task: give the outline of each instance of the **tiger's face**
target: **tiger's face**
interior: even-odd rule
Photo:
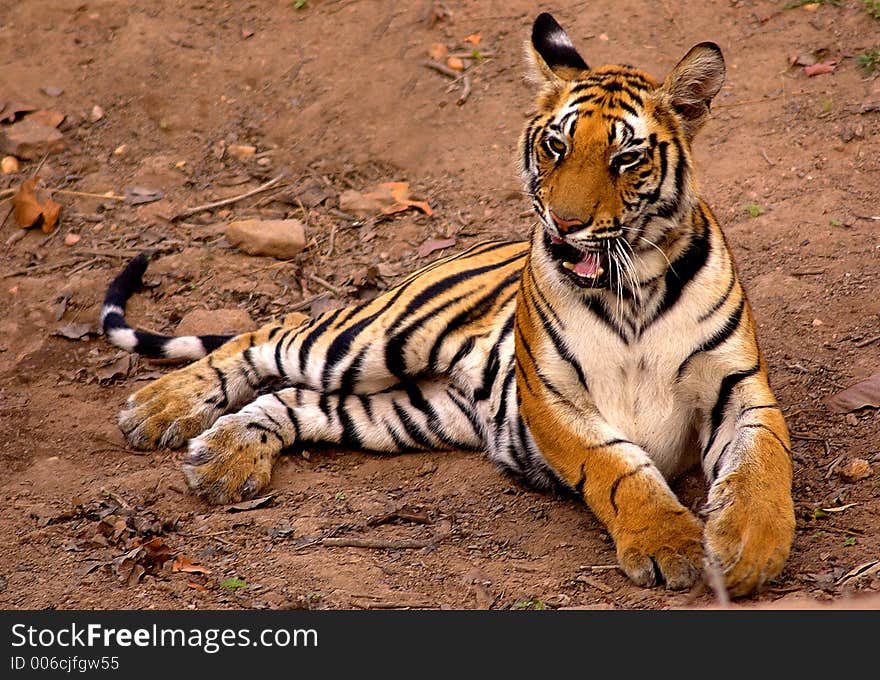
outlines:
[[[533,60],[543,83],[537,114],[529,121],[521,138],[521,165],[526,186],[543,229],[540,244],[563,278],[580,288],[601,289],[619,285],[622,277],[637,285],[637,278],[652,274],[644,270],[642,253],[661,251],[670,231],[681,226],[683,217],[696,199],[690,155],[690,141],[708,113],[708,104],[723,82],[724,64],[717,46],[706,42],[693,48],[662,84],[646,73],[628,66],[606,66],[591,70],[573,47],[567,35],[549,15],[542,15],[535,24],[532,37]]]

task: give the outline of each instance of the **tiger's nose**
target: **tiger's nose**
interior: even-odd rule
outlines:
[[[550,214],[561,234],[567,234],[585,228],[589,224],[577,218],[568,220],[560,218],[551,208]]]

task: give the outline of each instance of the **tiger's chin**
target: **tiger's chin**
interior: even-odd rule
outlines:
[[[587,250],[581,250],[564,241],[545,232],[544,239],[548,254],[556,265],[558,270],[563,277],[578,287],[586,289],[605,289],[609,287],[609,271],[610,267],[607,254],[601,251]]]

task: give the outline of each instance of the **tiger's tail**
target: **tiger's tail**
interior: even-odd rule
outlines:
[[[197,360],[207,355],[236,335],[169,336],[135,329],[129,326],[125,318],[125,308],[128,300],[142,284],[142,277],[148,266],[152,252],[146,251],[135,256],[112,281],[107,289],[101,312],[101,323],[106,337],[111,344],[128,351],[136,353],[148,358],[182,360]]]

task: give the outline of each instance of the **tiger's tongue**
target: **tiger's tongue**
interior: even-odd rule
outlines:
[[[599,270],[600,266],[599,256],[595,253],[587,252],[580,261],[577,262],[571,270],[582,277],[592,277],[596,276]]]

